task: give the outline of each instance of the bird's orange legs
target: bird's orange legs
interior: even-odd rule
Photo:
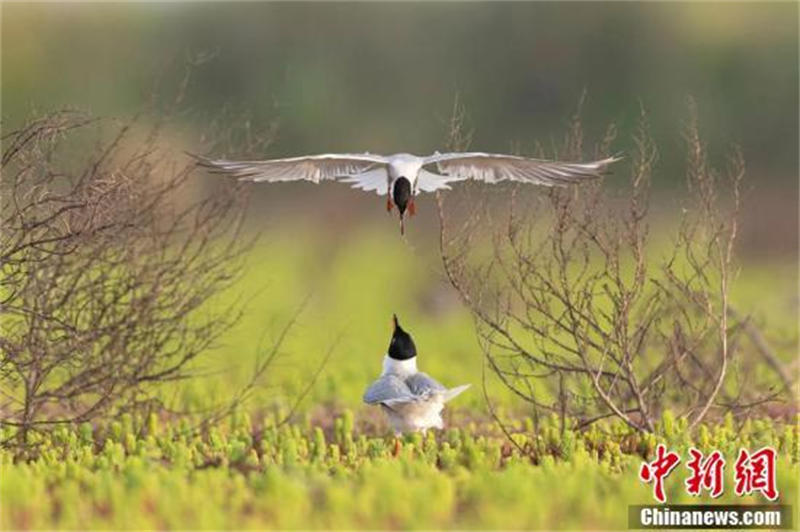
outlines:
[[[393,204],[391,198],[389,197],[386,202],[386,208],[387,212],[390,212],[392,210],[393,206]]]
[[[399,455],[401,448],[400,440],[398,436],[396,435],[395,435],[393,452],[392,453],[393,456],[396,457]]]
[[[414,216],[416,212],[415,203],[413,197],[412,197],[408,205],[408,211],[410,216]]]

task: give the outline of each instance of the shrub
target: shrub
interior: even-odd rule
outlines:
[[[712,168],[698,130],[694,105],[685,133],[687,145],[686,193],[680,222],[670,243],[650,241],[649,190],[658,154],[642,111],[630,158],[630,180],[625,194],[618,199],[602,180],[570,188],[552,188],[537,201],[520,188],[513,188],[499,215],[493,203],[470,196],[463,202],[438,200],[441,227],[440,252],[446,275],[474,316],[480,344],[487,363],[505,386],[538,410],[573,419],[579,429],[607,417],[617,417],[636,430],[653,432],[663,409],[670,408],[688,422],[683,428],[695,428],[712,409],[719,414],[742,411],[791,395],[788,388],[761,394],[772,387],[751,377],[745,382],[733,382],[731,362],[744,345],[743,333],[751,323],[733,312],[730,294],[736,267],[734,254],[737,235],[741,185],[745,168],[740,151],[733,149],[724,173]],[[583,155],[583,135],[578,115],[574,117],[562,148],[553,155],[560,160],[580,160]],[[596,157],[606,156],[616,133],[612,126],[597,147]],[[455,120],[451,137],[463,143],[460,120]],[[741,358],[737,362],[750,364],[759,357]]]
[[[190,194],[186,185],[194,176],[194,165],[183,156],[176,160],[164,146],[160,125],[146,127],[134,121],[115,127],[109,139],[103,122],[77,112],[63,111],[35,118],[3,138],[1,196],[4,228],[0,237],[0,317],[4,329],[0,344],[1,425],[14,428],[18,443],[30,443],[30,430],[61,423],[84,422],[108,413],[151,408],[158,403],[158,385],[188,377],[191,363],[238,319],[239,307],[211,310],[206,303],[236,280],[250,241],[238,238],[246,199],[241,189],[227,186],[199,198]],[[98,148],[86,150],[98,138]]]

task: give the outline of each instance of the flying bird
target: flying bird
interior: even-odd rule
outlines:
[[[463,385],[448,389],[433,378],[417,369],[417,352],[412,338],[400,325],[395,314],[393,320],[394,330],[387,353],[383,361],[383,370],[381,376],[369,386],[363,397],[364,402],[371,405],[380,405],[392,426],[395,433],[395,455],[399,450],[399,435],[406,432],[424,432],[430,428],[442,429],[444,425],[441,414],[445,404],[467,389],[470,385]]]
[[[226,174],[244,181],[260,182],[309,181],[316,183],[328,180],[337,180],[358,189],[375,192],[386,197],[386,207],[389,212],[396,206],[399,213],[401,234],[404,233],[405,214],[415,215],[414,198],[421,192],[431,192],[450,188],[451,183],[467,180],[476,180],[491,184],[510,181],[547,186],[558,186],[577,183],[600,176],[609,165],[619,160],[617,156],[591,162],[562,162],[508,155],[477,152],[437,153],[423,157],[405,153],[400,153],[387,156],[366,153],[358,154],[325,154],[257,161],[234,161],[194,156],[200,165],[215,173]]]

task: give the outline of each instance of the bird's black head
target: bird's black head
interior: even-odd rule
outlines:
[[[409,202],[411,198],[411,183],[406,177],[400,177],[394,181],[392,194],[394,202],[397,206],[401,217],[402,217],[407,208]]]
[[[395,360],[407,360],[416,357],[416,348],[411,336],[400,327],[397,317],[393,315],[394,331],[388,350],[388,356]]]

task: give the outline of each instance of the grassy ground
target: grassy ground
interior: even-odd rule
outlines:
[[[283,345],[269,380],[273,386],[260,395],[260,406],[271,403],[279,396],[289,400],[305,387],[309,376],[318,366],[329,347],[336,345],[332,356],[301,410],[323,403],[358,410],[365,385],[379,372],[382,359],[391,337],[391,315],[396,312],[405,329],[412,333],[418,349],[420,369],[439,377],[445,384],[480,383],[483,363],[471,318],[442,276],[435,245],[423,227],[412,226],[408,243],[386,233],[394,224],[359,231],[336,239],[302,228],[289,234],[267,233],[250,258],[243,281],[219,305],[226,304],[233,296],[245,296],[248,310],[239,325],[227,335],[204,369],[222,371],[219,375],[193,383],[195,402],[242,383],[250,373],[255,356],[267,349],[278,328],[288,321],[307,296],[308,303]],[[797,265],[792,261],[741,261],[730,301],[741,314],[752,316],[779,357],[789,364],[796,358],[798,341]],[[481,391],[474,389],[458,398],[457,407],[487,413]],[[502,406],[517,407],[513,395],[492,378],[487,379],[492,398]],[[764,373],[772,371],[762,363]]]
[[[383,528],[565,528],[626,529],[628,505],[652,502],[651,488],[635,478],[643,457],[651,457],[656,441],[663,441],[686,458],[688,445],[721,449],[731,465],[726,470],[726,493],[719,502],[739,502],[732,492],[732,463],[740,445],[754,450],[765,443],[779,448],[778,481],[782,501],[796,501],[800,474],[797,426],[768,420],[726,420],[689,435],[681,424],[664,419],[656,436],[641,437],[616,424],[598,425],[586,434],[560,433],[554,420],[543,420],[536,428],[524,408],[490,378],[489,392],[513,426],[519,444],[533,451],[534,460],[521,456],[489,420],[480,387],[482,363],[470,319],[441,279],[433,246],[402,244],[380,227],[336,240],[301,231],[268,233],[250,258],[245,278],[219,305],[240,294],[247,298],[248,314],[198,370],[211,374],[170,391],[169,398],[182,408],[203,407],[222,401],[247,378],[255,360],[308,294],[310,298],[257,395],[244,408],[203,436],[187,434],[185,421],[120,419],[109,423],[62,428],[42,442],[43,456],[31,463],[14,463],[10,454],[0,451],[0,527],[7,529],[61,529]],[[450,386],[468,382],[477,385],[454,401],[445,432],[406,439],[399,457],[392,456],[386,425],[376,411],[360,405],[364,386],[377,375],[391,333],[390,318],[395,311],[418,345],[420,366]],[[743,265],[734,296],[739,306],[765,327],[782,357],[792,359],[797,343],[795,265]],[[273,422],[300,392],[332,344],[333,355],[291,422],[276,429]],[[698,502],[683,493],[684,465],[666,482],[670,502]],[[742,502],[760,501],[756,495]]]
[[[702,427],[692,441],[679,425],[664,417],[657,436],[639,436],[616,424],[599,425],[584,434],[559,433],[557,420],[542,420],[536,431],[530,419],[517,423],[514,440],[535,458],[524,457],[491,425],[470,424],[441,433],[406,437],[398,456],[393,455],[391,441],[354,427],[354,416],[348,411],[325,430],[306,421],[274,428],[272,418],[253,424],[247,414],[236,414],[203,437],[182,435],[179,425],[163,426],[154,418],[144,423],[127,416],[109,425],[62,428],[43,444],[43,457],[29,464],[11,464],[9,454],[0,454],[3,480],[0,490],[3,529],[165,529],[319,528],[328,529],[392,529],[481,528],[504,529],[558,528],[625,529],[628,505],[652,503],[651,487],[635,479],[642,457],[651,458],[658,440],[685,457],[690,444],[703,450],[718,449],[730,457],[742,446],[754,449],[770,444],[779,450],[778,487],[783,501],[795,501],[798,493],[798,428],[758,420],[736,430],[732,419],[712,427]],[[681,466],[666,480],[667,499],[673,503],[698,502],[683,492],[687,469]],[[714,502],[755,503],[760,496],[738,498],[733,495],[733,467],[725,470],[726,494]]]

